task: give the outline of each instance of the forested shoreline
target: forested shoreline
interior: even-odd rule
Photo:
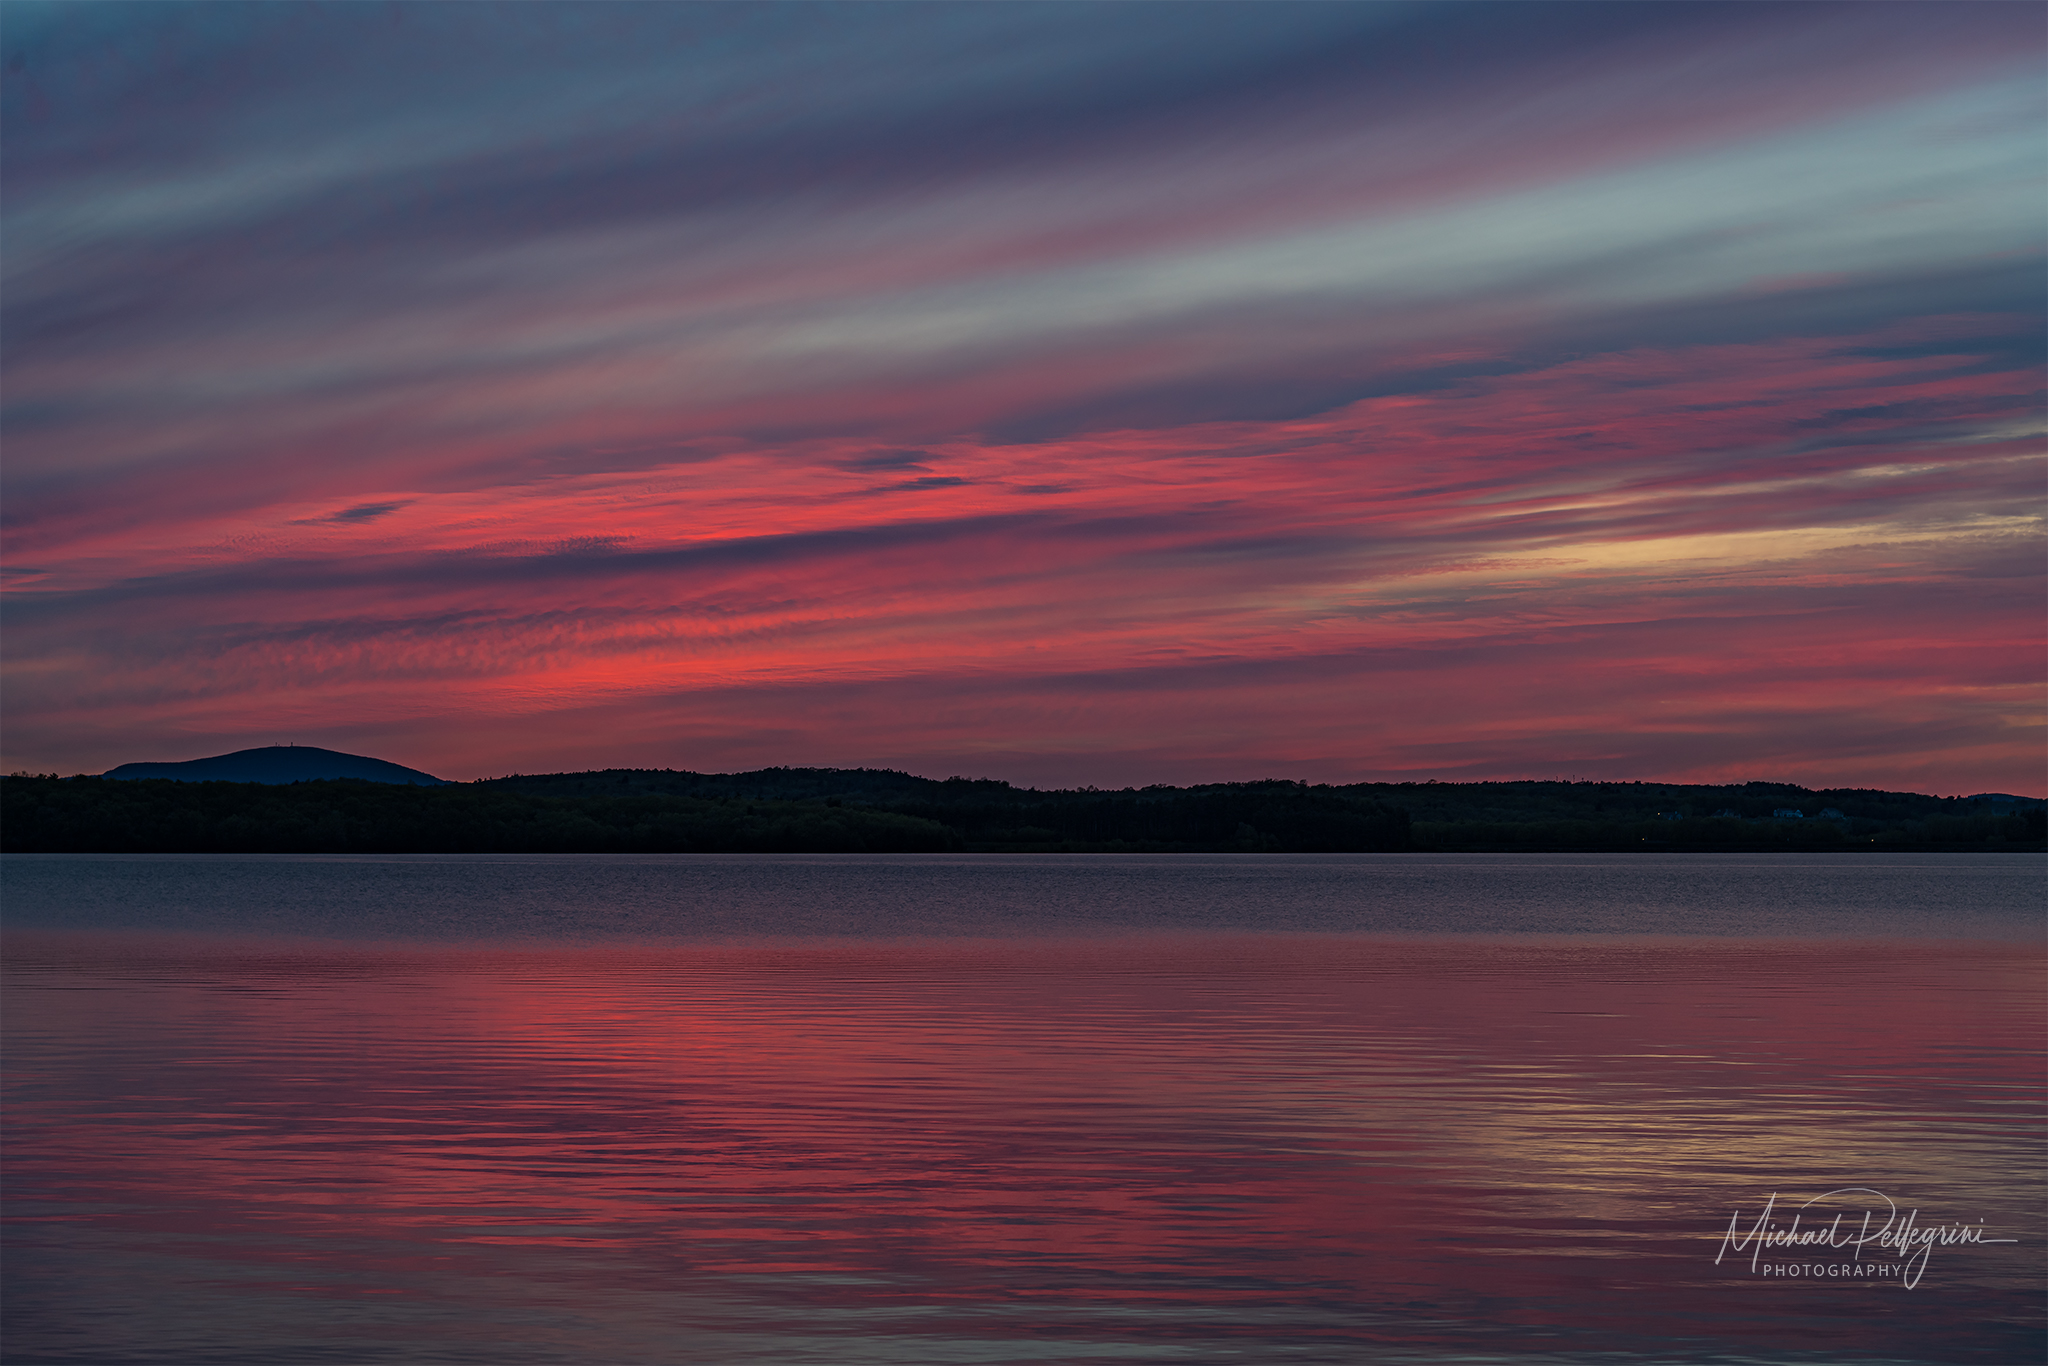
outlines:
[[[783,768],[725,775],[649,769],[519,776],[432,788],[336,779],[278,785],[15,774],[0,780],[0,845],[6,852],[543,853],[748,852],[1517,852],[1963,850],[2020,852],[2048,848],[2048,821],[2041,804],[1761,783],[1736,786],[1543,782],[1316,785],[1279,781],[1115,790],[1034,790],[991,780],[931,780],[886,770]]]

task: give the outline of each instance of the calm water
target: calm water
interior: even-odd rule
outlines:
[[[48,858],[7,863],[7,1362],[177,1363],[2026,1363],[2043,1358],[2043,963],[2040,863],[1996,856],[951,858]],[[1992,1238],[1919,1248],[1730,1248],[1728,1236],[1845,1186],[1819,1208],[1913,1212],[1916,1228]]]

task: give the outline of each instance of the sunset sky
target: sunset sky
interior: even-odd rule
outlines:
[[[1049,786],[1238,780],[1761,779],[1950,792],[2042,792],[2043,19],[2036,4],[1921,4],[8,4],[5,9],[5,768],[74,773],[290,741],[373,755],[453,778],[612,767],[880,766]]]

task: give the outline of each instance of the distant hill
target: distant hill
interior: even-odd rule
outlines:
[[[307,746],[269,746],[183,762],[123,764],[101,776],[119,780],[164,779],[185,782],[219,781],[275,785],[339,779],[422,786],[443,786],[445,780],[387,761]]]

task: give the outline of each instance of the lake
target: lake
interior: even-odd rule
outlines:
[[[446,856],[49,856],[6,861],[6,1360],[10,1363],[1119,1363],[2018,1363],[2044,1357],[2044,962],[2041,860],[1987,855]]]

